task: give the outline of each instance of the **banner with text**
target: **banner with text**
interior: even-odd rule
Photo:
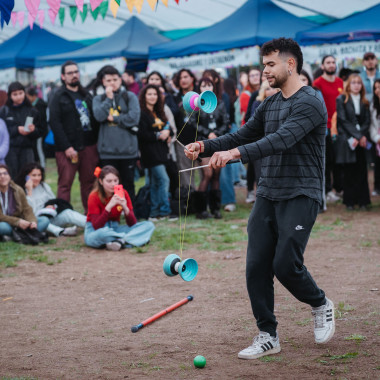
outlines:
[[[148,66],[147,72],[158,71],[164,74],[172,74],[183,68],[187,68],[195,72],[213,68],[229,68],[243,66],[258,65],[260,61],[259,54],[259,47],[249,47],[247,48],[229,50],[183,57],[170,58],[166,59],[150,60]]]

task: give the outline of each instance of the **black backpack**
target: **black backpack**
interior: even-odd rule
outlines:
[[[149,185],[145,185],[139,190],[135,199],[133,206],[134,213],[137,219],[148,219],[150,214],[151,205],[150,196],[150,189]]]

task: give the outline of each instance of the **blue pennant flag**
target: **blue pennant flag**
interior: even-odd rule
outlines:
[[[14,7],[14,0],[1,0],[0,3],[0,18],[1,28],[3,28],[4,22],[9,23],[11,17],[11,13]]]

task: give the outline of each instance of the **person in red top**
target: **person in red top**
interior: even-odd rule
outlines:
[[[336,61],[334,57],[330,55],[323,57],[321,67],[324,74],[313,81],[313,86],[321,91],[326,105],[328,116],[326,142],[326,152],[325,175],[325,189],[327,201],[334,202],[340,199],[332,190],[334,187],[337,192],[341,192],[343,188],[342,169],[335,165],[335,161],[333,151],[331,135],[331,121],[333,116],[336,111],[336,99],[343,91],[343,83],[342,79],[336,76]],[[332,181],[332,175],[333,177],[333,184]]]
[[[248,79],[248,83],[245,87],[240,96],[240,105],[241,121],[241,125],[244,125],[245,121],[244,119],[247,111],[249,102],[252,94],[256,92],[260,89],[261,79],[261,73],[259,69],[251,69],[249,72]]]
[[[94,189],[90,194],[88,200],[88,213],[84,236],[85,244],[91,247],[100,248],[105,246],[107,250],[117,251],[124,247],[141,246],[148,243],[155,228],[153,223],[148,221],[137,223],[133,210],[133,206],[127,191],[123,188],[123,196],[114,193],[114,189],[115,185],[119,185],[120,178],[118,170],[111,165],[107,165],[102,168],[95,171],[97,178]],[[126,225],[120,225],[120,219],[122,212],[124,213]]]

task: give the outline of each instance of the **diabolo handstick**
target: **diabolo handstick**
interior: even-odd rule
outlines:
[[[209,167],[209,165],[201,165],[203,166],[199,166],[186,169],[180,170],[179,169],[179,173],[185,172],[188,171],[195,170],[203,168]],[[226,163],[226,165],[227,165],[240,162],[240,160],[238,159],[233,159],[235,160],[231,160]]]
[[[175,142],[176,142],[186,150],[189,151],[186,147],[186,146],[182,144],[179,140],[176,139]],[[196,160],[199,162],[202,162],[202,159],[199,157],[198,156]]]
[[[167,314],[183,305],[193,300],[193,297],[194,296],[190,295],[178,302],[163,310],[149,318],[145,320],[137,325],[131,327],[131,331],[134,333],[138,332],[140,329],[153,322],[161,317],[166,314]]]

